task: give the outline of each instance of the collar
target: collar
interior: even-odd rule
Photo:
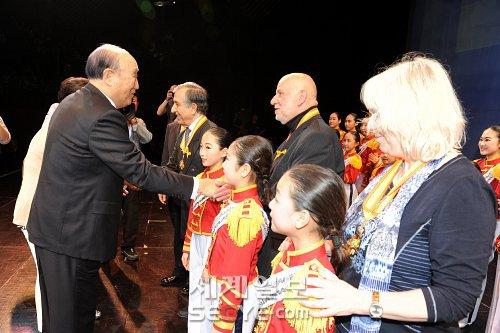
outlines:
[[[500,158],[493,159],[489,160],[486,157],[482,160],[484,160],[485,165],[493,166],[500,163]]]
[[[234,202],[240,202],[250,197],[258,197],[258,191],[257,186],[256,184],[252,184],[232,191],[230,200]]]
[[[224,176],[224,171],[222,167],[214,171],[209,171],[208,168],[206,169],[204,173],[205,178],[216,179],[220,178]]]
[[[107,98],[114,108],[116,108],[116,105],[112,99],[106,95],[103,91],[99,90],[103,95]],[[97,86],[96,89],[98,89]]]
[[[311,107],[297,115],[284,125],[289,129],[290,132],[293,132],[297,127],[302,118],[306,113],[315,108],[317,108],[317,106],[313,106]]]
[[[363,140],[362,138],[360,143],[363,144],[369,142],[371,140],[375,139],[374,135],[370,134],[368,135],[365,137],[363,137]]]
[[[311,260],[315,258],[319,258],[323,255],[327,256],[326,255],[326,251],[324,245],[325,242],[324,239],[320,239],[320,240],[303,249],[295,250],[293,243],[289,246],[288,250],[286,250],[284,254],[286,259],[281,261],[287,265],[292,266]]]
[[[83,87],[87,90],[89,90],[93,93],[97,93],[98,92],[105,96],[114,108],[116,109],[116,105],[111,98],[110,98],[101,90],[96,86],[90,82]]]
[[[357,154],[356,150],[355,149],[350,152],[345,154],[344,157],[345,159],[349,157],[351,157]]]
[[[197,124],[200,120],[202,115],[200,114],[198,114],[198,115],[192,122],[188,127],[190,130],[192,134],[193,129],[195,128]]]

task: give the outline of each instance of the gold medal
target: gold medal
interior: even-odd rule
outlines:
[[[179,167],[181,171],[184,170],[185,165],[184,163],[184,159],[183,157],[179,163]]]

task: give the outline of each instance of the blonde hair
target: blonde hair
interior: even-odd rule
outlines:
[[[364,83],[361,90],[361,99],[371,114],[368,124],[368,131],[372,133],[391,134],[395,136],[399,143],[404,157],[412,160],[429,161],[440,157],[454,149],[460,149],[463,143],[466,121],[461,105],[452,86],[451,80],[446,70],[437,60],[429,58],[421,54],[409,53],[400,60]]]

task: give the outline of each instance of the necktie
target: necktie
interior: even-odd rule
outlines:
[[[184,133],[184,142],[186,146],[188,145],[189,135],[191,131],[192,130],[188,127],[187,127]]]
[[[190,156],[191,154],[188,147],[189,134],[191,130],[188,126],[183,133],[183,138],[180,144],[180,148],[182,152],[182,157],[180,163],[179,161],[179,166],[181,171],[185,168],[185,163],[184,159]]]

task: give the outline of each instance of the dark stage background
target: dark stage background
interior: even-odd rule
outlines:
[[[69,76],[83,76],[86,57],[100,43],[112,43],[129,50],[140,65],[140,115],[155,134],[153,142],[143,147],[146,155],[155,162],[160,159],[166,119],[159,119],[155,113],[171,84],[192,80],[206,87],[210,96],[209,115],[215,122],[235,133],[245,131],[240,128],[249,122],[253,113],[257,114],[266,136],[278,143],[286,133],[275,119],[270,103],[279,77],[290,72],[308,72],[316,80],[319,90],[320,111],[325,118],[333,109],[345,114],[360,110],[359,91],[361,83],[373,74],[377,65],[391,62],[406,49],[405,45],[411,2],[385,5],[353,1],[341,6],[329,1],[239,0],[186,0],[166,1],[164,7],[156,7],[152,1],[116,0],[29,0],[25,1],[2,1],[3,18],[0,22],[0,45],[3,70],[0,74],[0,95],[3,106],[0,113],[11,130],[14,142],[2,148],[2,168],[10,170],[18,168],[32,136],[40,126],[50,104],[55,102],[59,82]],[[395,11],[396,15],[386,16],[389,10]]]
[[[3,68],[0,77],[1,115],[12,132],[13,140],[9,145],[1,147],[1,173],[19,169],[31,137],[40,126],[50,104],[55,102],[59,82],[69,76],[83,76],[86,57],[100,43],[112,43],[129,50],[140,65],[140,115],[154,134],[153,141],[142,149],[150,159],[156,162],[160,159],[166,118],[156,117],[156,108],[163,100],[170,84],[194,80],[206,87],[210,95],[209,117],[235,134],[247,133],[252,115],[256,113],[266,136],[276,144],[286,135],[282,126],[276,121],[269,102],[280,77],[289,72],[307,72],[314,78],[318,86],[320,110],[325,119],[333,110],[345,115],[351,112],[362,113],[359,98],[361,84],[380,69],[408,50],[418,50],[431,53],[446,61],[459,84],[459,93],[469,112],[474,112],[471,145],[465,151],[474,156],[478,134],[485,127],[498,119],[498,95],[486,83],[495,82],[498,89],[498,66],[492,57],[498,58],[496,37],[486,43],[473,43],[472,48],[459,47],[457,40],[474,41],[480,31],[471,28],[485,23],[480,15],[467,14],[467,10],[475,11],[489,1],[349,1],[341,4],[333,1],[259,0],[190,0],[162,1],[163,7],[156,7],[157,1],[133,0],[27,0],[23,1],[2,1],[0,5],[3,15],[0,21],[0,57]],[[496,0],[484,13],[493,16],[500,11]],[[488,57],[490,62],[469,72],[470,67],[485,60],[477,54]],[[496,27],[495,22],[490,20],[490,26]]]

